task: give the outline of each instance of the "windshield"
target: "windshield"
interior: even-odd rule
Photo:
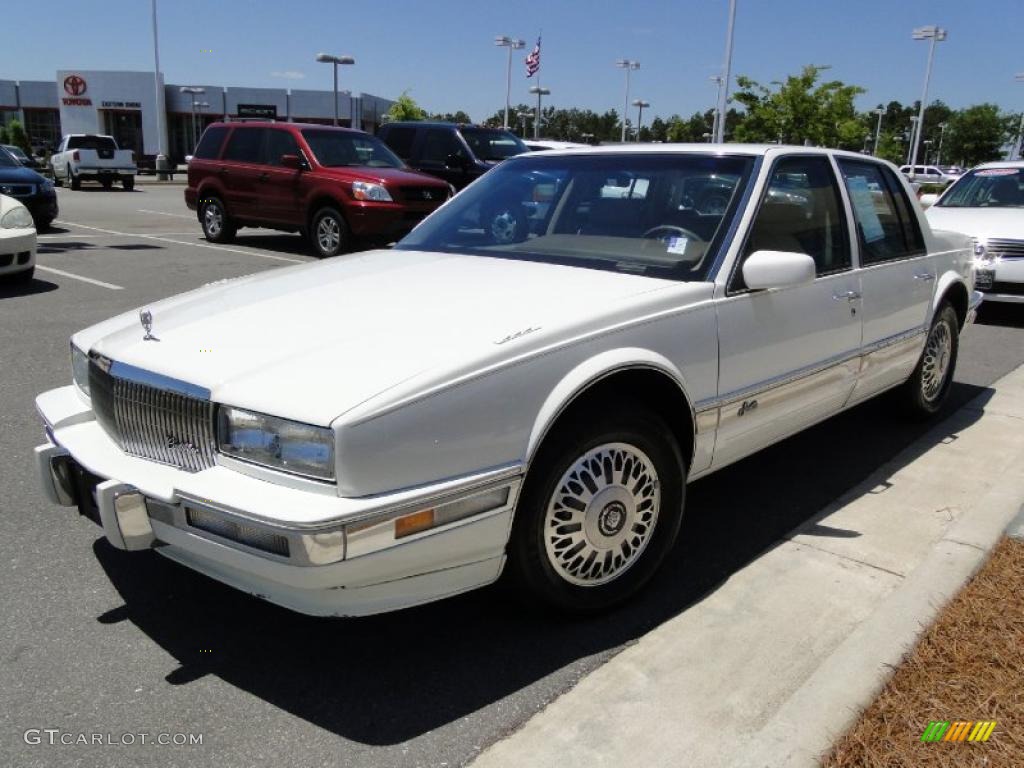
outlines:
[[[690,281],[707,280],[713,257],[734,214],[754,162],[751,157],[685,153],[550,156],[540,152],[510,160],[484,175],[401,241],[395,248],[538,261]]]
[[[0,147],[0,167],[20,167],[20,163],[7,151],[4,148]]]
[[[493,160],[498,161],[530,151],[525,144],[515,135],[507,131],[493,129],[473,128],[464,128],[460,131],[473,153],[479,160]]]
[[[21,148],[16,146],[3,145],[2,148],[6,150],[17,159],[22,160],[26,160],[29,158],[27,156]]]
[[[307,129],[300,131],[321,166],[330,167],[362,166],[370,167],[403,168],[404,164],[384,143],[372,136],[364,134],[330,130]]]
[[[1021,186],[1024,181],[1024,168],[989,168],[972,171],[960,178],[942,198],[937,205],[941,207],[986,207],[1017,208],[1024,207],[1024,193]]]

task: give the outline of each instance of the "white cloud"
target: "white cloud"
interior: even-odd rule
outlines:
[[[270,73],[271,77],[275,78],[293,80],[298,80],[306,78],[304,72],[293,70],[287,70],[283,71],[275,71]]]

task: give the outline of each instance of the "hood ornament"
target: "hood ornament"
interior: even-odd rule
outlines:
[[[152,325],[152,314],[149,310],[144,310],[139,313],[140,320],[145,332],[144,340],[161,341],[156,337],[151,334]]]

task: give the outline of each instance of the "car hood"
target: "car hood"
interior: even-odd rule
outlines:
[[[8,167],[4,166],[0,168],[0,183],[18,183],[39,184],[45,181],[45,177],[30,168],[22,166],[16,167]]]
[[[320,171],[332,177],[350,180],[370,181],[399,186],[406,185],[435,186],[447,189],[447,183],[431,175],[410,169],[404,168],[383,168],[364,166],[346,166],[342,167],[321,167]]]
[[[1024,239],[1024,208],[965,208],[933,206],[927,210],[926,215],[932,228],[961,232],[981,240],[992,238]]]
[[[141,308],[152,314],[152,333],[159,341],[145,340],[137,309],[75,335],[74,343],[115,360],[210,389],[212,400],[324,426],[348,411],[376,397],[361,413],[445,384],[595,328],[601,323],[627,318],[638,294],[687,286],[667,280],[588,269],[488,257],[383,250],[274,270],[215,284]],[[688,287],[697,294],[709,284],[695,284]]]

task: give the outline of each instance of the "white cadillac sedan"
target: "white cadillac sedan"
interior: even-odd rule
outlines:
[[[1024,303],[1024,161],[986,163],[970,171],[945,192],[927,212],[928,219],[934,227],[966,233],[974,239],[976,259],[976,287],[983,293],[985,302]]]
[[[28,209],[20,202],[12,197],[0,193],[0,281],[23,283],[31,281],[34,275],[37,244],[37,235],[32,217]]]
[[[680,528],[686,484],[886,390],[898,389],[908,413],[925,417],[939,410],[951,385],[960,332],[976,308],[969,238],[931,230],[896,167],[859,155],[816,148],[699,145],[598,148],[520,155],[501,164],[433,214],[393,249],[357,254],[209,285],[82,330],[70,339],[73,382],[37,397],[48,440],[35,451],[46,496],[93,519],[116,548],[149,549],[232,586],[303,613],[322,615],[369,614],[422,603],[489,584],[505,574],[529,599],[567,611],[599,611],[624,600],[646,583],[669,552]]]

